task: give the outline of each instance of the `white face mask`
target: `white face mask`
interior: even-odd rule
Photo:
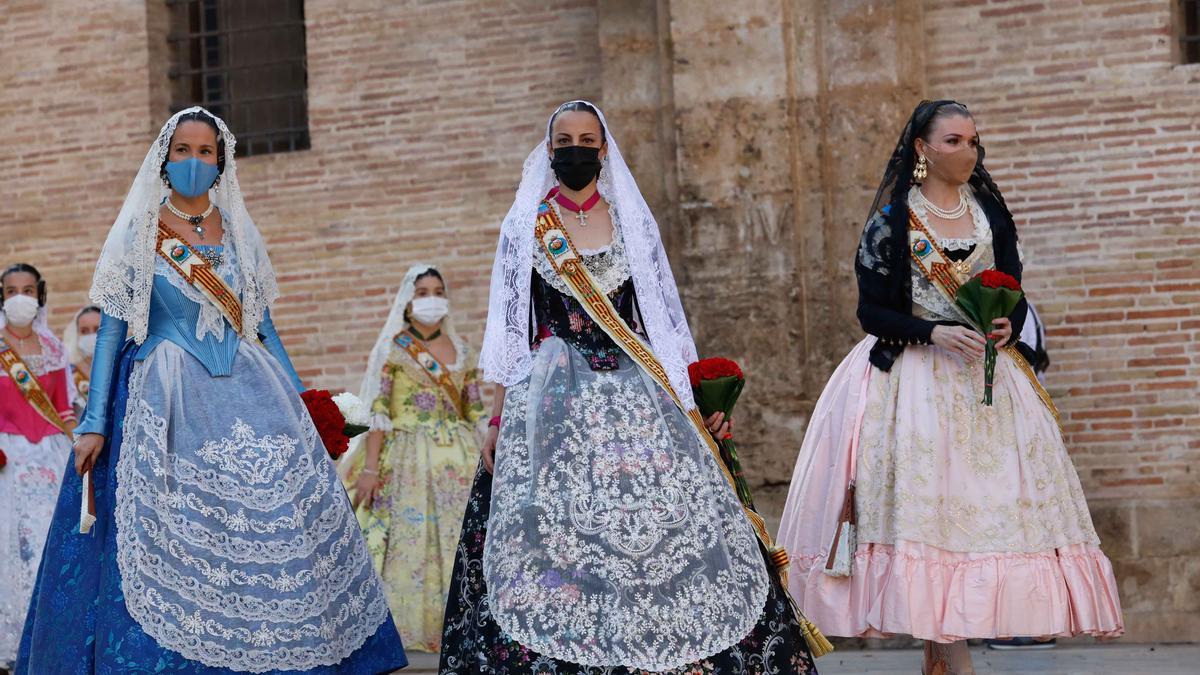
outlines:
[[[89,358],[93,356],[94,354],[97,342],[97,334],[93,333],[80,336],[77,342],[77,346],[81,354]]]
[[[438,323],[449,313],[449,300],[443,297],[429,296],[427,297],[417,298],[412,301],[412,308],[411,315],[414,320],[427,325],[432,325]]]
[[[20,328],[29,327],[38,314],[39,305],[37,300],[27,295],[16,295],[4,301],[3,308],[8,324]]]

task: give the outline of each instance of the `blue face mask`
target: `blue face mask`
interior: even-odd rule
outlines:
[[[166,169],[169,180],[173,189],[181,195],[188,198],[193,198],[205,193],[213,186],[219,174],[217,166],[193,157],[183,161],[167,162]]]

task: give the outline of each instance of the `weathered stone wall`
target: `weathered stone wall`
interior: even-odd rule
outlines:
[[[908,113],[922,97],[960,99],[973,109],[989,153],[987,161],[1015,213],[1027,260],[1027,286],[1050,328],[1050,388],[1062,408],[1066,438],[1121,585],[1132,640],[1200,639],[1200,529],[1190,525],[1200,514],[1200,484],[1192,468],[1200,451],[1200,353],[1194,333],[1200,326],[1200,230],[1200,66],[1178,66],[1170,3],[1090,2],[797,0],[785,3],[743,1],[734,13],[722,2],[600,2],[601,51],[606,63],[631,58],[630,44],[640,45],[637,91],[655,93],[622,121],[646,132],[673,122],[673,138],[655,138],[654,156],[674,151],[675,177],[658,209],[702,354],[736,357],[752,377],[739,415],[741,445],[760,504],[769,517],[778,515],[808,416],[828,375],[861,334],[854,316],[853,249],[883,167]],[[626,100],[628,71],[604,79],[604,100]],[[659,100],[659,121],[646,118],[654,99]]]

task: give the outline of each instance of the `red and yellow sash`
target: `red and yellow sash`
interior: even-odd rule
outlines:
[[[73,430],[61,416],[48,395],[32,372],[26,365],[20,355],[0,335],[0,364],[17,386],[22,395],[35,411],[39,413],[44,419],[71,438]]]
[[[697,435],[707,446],[764,548],[768,553],[785,589],[787,584],[787,570],[790,563],[787,553],[783,548],[775,546],[762,517],[736,497],[736,482],[722,458],[719,447],[709,431],[698,409],[687,409],[670,382],[669,376],[650,348],[627,325],[606,294],[599,291],[556,213],[546,200],[540,204],[534,233],[552,267],[564,281],[576,299],[596,324],[667,393],[692,424]],[[807,620],[796,606],[792,603],[806,640],[815,657],[832,651],[832,646],[812,623]]]
[[[210,263],[179,235],[160,220],[158,226],[156,252],[193,287],[200,292],[215,306],[219,309],[240,336],[243,332],[243,314],[241,305],[237,295],[215,271]]]
[[[72,369],[72,375],[77,393],[86,400],[90,392],[90,377],[79,368],[76,367]]]
[[[909,251],[912,258],[925,276],[943,295],[952,306],[957,306],[955,300],[957,292],[962,283],[951,261],[918,217],[910,209],[909,214]],[[1002,350],[1008,353],[1014,363],[1030,382],[1038,396],[1050,411],[1057,422],[1061,423],[1058,411],[1050,395],[1045,389],[1024,357],[1015,346],[1015,339],[1011,339]]]
[[[461,392],[456,388],[451,375],[447,368],[425,348],[423,344],[407,331],[403,331],[395,336],[393,342],[407,353],[435,384],[441,387],[454,405],[460,417],[466,419],[464,403]]]

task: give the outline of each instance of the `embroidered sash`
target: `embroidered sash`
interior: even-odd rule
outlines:
[[[47,421],[65,433],[68,437],[72,437],[72,430],[63,419],[38,380],[24,362],[19,354],[0,335],[0,364],[12,379],[27,402]]]
[[[215,306],[219,309],[240,336],[243,332],[243,314],[242,307],[237,295],[216,272],[210,263],[179,235],[160,220],[158,226],[156,252],[192,286],[202,294]]]
[[[37,379],[17,352],[0,335],[0,366],[8,373],[27,402],[47,421],[60,430],[73,442],[73,430],[62,417]],[[80,529],[81,533],[86,533],[95,521],[94,495],[90,487],[90,471],[83,476]]]
[[[835,649],[813,623],[806,618],[787,592],[787,573],[790,562],[787,552],[774,544],[762,517],[737,496],[736,481],[721,456],[720,449],[697,408],[687,409],[674,389],[666,372],[651,350],[627,325],[606,294],[600,292],[554,210],[546,200],[540,204],[534,233],[552,267],[560,276],[592,320],[667,393],[692,424],[697,434],[707,446],[746,516],[775,568],[805,639],[814,657],[820,657]]]
[[[77,393],[86,401],[90,391],[90,377],[77,367],[72,369],[72,375]]]
[[[393,342],[408,354],[419,367],[425,372],[427,376],[447,394],[461,418],[466,419],[464,403],[461,392],[456,388],[451,375],[444,365],[425,348],[423,344],[407,331],[403,331],[395,336]]]
[[[710,450],[731,488],[736,492],[735,480],[721,457],[719,447],[708,430],[698,409],[687,410],[670,383],[668,375],[649,347],[629,328],[607,296],[599,291],[554,210],[544,201],[540,206],[535,230],[536,236],[553,268],[566,283],[574,297],[608,336],[664,390],[692,423],[698,435]],[[786,575],[788,559],[784,549],[775,547],[761,516],[741,502],[739,497],[738,502],[757,533],[758,537],[782,575]]]
[[[956,294],[961,284],[953,262],[937,244],[935,239],[916,215],[910,209],[909,214],[909,253],[922,272],[953,306],[957,306],[955,302]],[[1015,346],[1015,341],[1011,339],[1009,343],[1001,350],[1007,352],[1019,369],[1030,382],[1038,396],[1052,414],[1055,420],[1061,425],[1059,413],[1052,399],[1039,380],[1031,367]]]

